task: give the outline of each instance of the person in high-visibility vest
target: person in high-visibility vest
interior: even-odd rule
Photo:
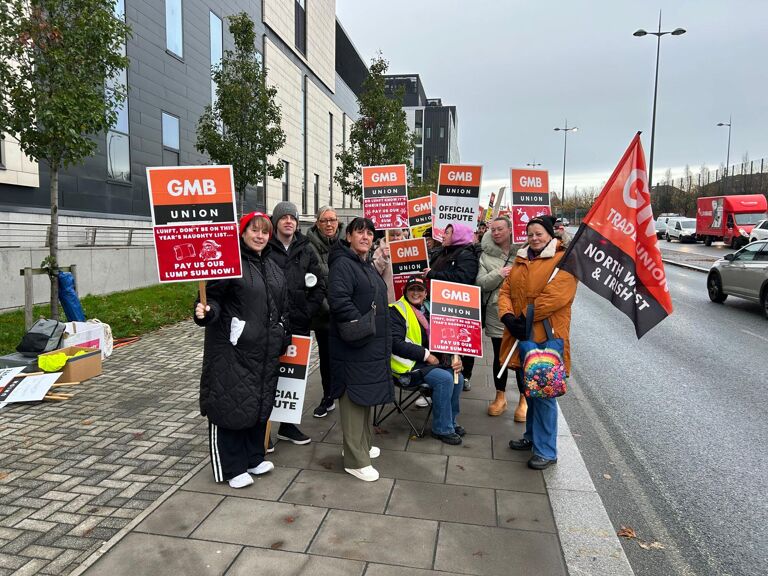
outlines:
[[[462,364],[460,358],[452,359],[451,355],[432,354],[427,347],[429,340],[429,312],[424,303],[426,296],[426,283],[422,275],[413,275],[407,279],[403,297],[390,306],[390,314],[392,345],[391,368],[394,375],[410,374],[412,384],[424,381],[432,390],[433,417],[432,422],[432,436],[448,444],[460,445],[466,430],[455,422],[459,412],[460,394],[463,388]],[[454,373],[459,373],[458,383],[454,383]]]

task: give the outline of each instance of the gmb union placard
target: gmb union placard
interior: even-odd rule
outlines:
[[[513,219],[513,242],[518,243],[527,241],[526,227],[529,220],[535,216],[547,215],[551,213],[548,175],[548,171],[544,170],[510,169],[510,180],[512,196]]]
[[[431,304],[429,346],[430,351],[472,356],[482,357],[481,296],[481,287],[436,280],[432,280],[430,290]]]
[[[306,386],[309,371],[308,366],[310,361],[311,337],[293,335],[291,344],[280,358],[279,375],[274,404],[270,419],[275,422],[300,423],[305,398]]]
[[[159,278],[160,282],[197,281],[242,277],[238,228],[235,218],[234,185],[232,166],[204,166],[147,167],[147,176]]]
[[[442,231],[450,224],[458,222],[468,224],[473,231],[476,229],[482,168],[481,166],[440,164],[439,171],[435,228]]]
[[[400,229],[409,227],[408,216],[407,176],[405,163],[400,165],[368,166],[362,168],[362,183],[364,216],[372,221],[377,230]]]
[[[405,284],[409,276],[419,273],[429,266],[426,239],[422,238],[416,238],[407,240],[393,241],[390,244],[390,257],[393,274],[393,280],[394,294],[396,301],[402,297]]]
[[[418,238],[422,237],[424,233],[432,224],[432,201],[430,196],[408,199],[409,226],[411,230],[411,237]]]

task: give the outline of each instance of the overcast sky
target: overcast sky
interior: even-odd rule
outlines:
[[[636,131],[643,130],[643,145],[649,158],[656,44],[656,36],[632,37],[636,29],[658,30],[658,10],[662,9],[662,31],[683,27],[688,32],[681,36],[663,36],[661,46],[654,169],[656,181],[670,168],[679,177],[687,163],[696,175],[704,163],[714,168],[726,161],[728,128],[715,126],[733,114],[730,163],[740,162],[746,152],[752,160],[768,157],[768,0],[659,0],[653,2],[622,0],[385,0],[337,0],[337,17],[368,64],[379,49],[390,63],[389,74],[419,73],[428,97],[441,97],[444,104],[457,106],[461,163],[484,165],[484,193],[508,183],[509,169],[537,161],[550,172],[550,188],[560,191],[563,155],[563,132],[553,132],[555,126],[578,125],[579,131],[568,135],[566,194],[575,186],[601,185],[610,174]]]

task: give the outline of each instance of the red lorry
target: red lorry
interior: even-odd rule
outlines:
[[[716,241],[723,241],[735,249],[747,244],[752,227],[765,217],[768,210],[768,202],[763,194],[752,194],[750,195],[738,195],[703,197],[697,198],[696,231],[696,240],[703,240],[707,246]]]

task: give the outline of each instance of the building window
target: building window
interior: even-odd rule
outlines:
[[[1,134],[0,135],[0,169],[4,170],[6,168],[5,163],[5,136]]]
[[[220,65],[223,55],[223,30],[222,21],[215,13],[211,12],[209,14],[210,42],[210,53],[211,67]],[[216,84],[211,78],[211,102],[214,106],[216,102]]]
[[[180,139],[180,131],[179,118],[162,111],[162,133],[163,155],[163,165],[170,166],[179,165]]]
[[[431,137],[431,127],[427,126],[425,129],[425,137],[428,139],[432,138]]]
[[[307,36],[306,25],[306,0],[295,0],[295,44],[296,48],[301,54],[306,56],[306,40]]]
[[[317,214],[320,204],[320,193],[319,195],[320,187],[320,179],[318,174],[314,174],[314,189],[313,187],[314,202],[313,213]]]
[[[440,129],[439,134],[439,138],[444,138],[445,136],[445,127],[441,126]]]
[[[183,57],[183,29],[182,6],[182,0],[165,0],[166,32],[166,49],[179,57]]]
[[[281,182],[282,182],[282,201],[289,201],[289,179],[290,165],[287,161],[283,161],[283,174]]]
[[[422,151],[420,147],[416,149],[414,157],[414,171],[421,176],[422,172]]]
[[[128,100],[127,95],[125,99],[116,109],[116,122],[106,134],[107,170],[107,178],[112,181],[127,182],[131,181]],[[117,89],[127,90],[127,69],[122,69],[112,78],[106,82],[107,92]],[[116,0],[114,4],[114,14],[118,19],[125,20],[124,0]],[[121,55],[126,56],[125,42],[121,47]]]

